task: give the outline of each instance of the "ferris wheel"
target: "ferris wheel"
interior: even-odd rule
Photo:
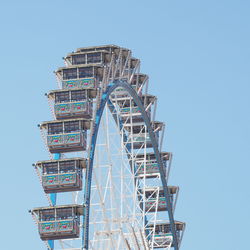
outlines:
[[[133,57],[131,50],[112,45],[94,47],[80,48],[64,57],[65,66],[55,71],[59,89],[46,93],[53,116],[53,121],[42,122],[39,126],[51,160],[39,161],[33,164],[49,202],[48,206],[35,208],[30,211],[38,227],[38,231],[47,248],[52,250],[59,249],[77,250],[90,249],[102,250],[143,249],[172,249],[179,250],[186,223],[174,220],[174,212],[179,191],[179,186],[168,186],[168,180],[173,154],[162,150],[165,126],[163,122],[155,120],[157,105],[157,97],[148,93],[148,76],[140,72],[140,60]]]

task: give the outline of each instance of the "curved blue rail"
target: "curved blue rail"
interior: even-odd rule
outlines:
[[[149,118],[142,103],[135,90],[126,81],[122,80],[118,80],[108,85],[106,91],[102,94],[100,103],[99,107],[96,112],[96,117],[94,122],[93,120],[93,128],[90,149],[88,166],[86,170],[85,181],[83,217],[83,230],[82,245],[82,249],[88,249],[89,237],[89,224],[90,204],[91,186],[93,166],[95,149],[97,138],[100,122],[105,106],[109,99],[110,94],[118,87],[122,87],[130,94],[134,101],[141,111],[143,119],[148,129],[149,135],[151,140],[158,165],[162,183],[163,187],[164,194],[166,201],[167,205],[167,209],[169,217],[171,232],[173,236],[173,245],[175,250],[179,250],[178,242],[176,232],[173,214],[170,198],[170,195],[168,189],[167,184],[164,173],[164,169],[157,143]]]

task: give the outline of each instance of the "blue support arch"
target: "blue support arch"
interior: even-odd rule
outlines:
[[[123,80],[116,80],[115,82],[109,83],[106,90],[102,95],[100,101],[99,106],[96,112],[96,117],[93,123],[93,128],[90,148],[89,155],[89,159],[88,166],[86,170],[85,181],[83,217],[83,226],[82,245],[82,249],[86,250],[89,249],[88,242],[89,244],[89,225],[90,203],[91,187],[92,175],[94,159],[95,149],[99,127],[101,118],[106,104],[109,100],[110,94],[118,87],[122,87],[130,94],[134,101],[141,111],[142,116],[145,123],[148,129],[149,134],[153,147],[156,159],[158,165],[164,193],[167,205],[167,209],[170,223],[171,232],[173,236],[173,245],[175,250],[179,250],[179,247],[176,232],[175,225],[171,203],[169,191],[167,186],[167,182],[165,178],[164,171],[164,167],[160,155],[157,142],[148,116],[142,103],[136,92],[127,81]]]

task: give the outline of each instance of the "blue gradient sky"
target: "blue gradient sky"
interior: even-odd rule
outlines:
[[[28,212],[30,208],[47,204],[39,183],[31,164],[36,161],[48,158],[38,130],[36,126],[40,121],[51,119],[44,93],[57,87],[52,71],[64,63],[61,58],[78,47],[107,44],[115,44],[132,49],[135,57],[141,58],[142,64],[141,71],[150,75],[150,93],[158,96],[158,106],[157,119],[166,122],[167,126],[164,149],[174,153],[173,167],[170,177],[170,184],[179,185],[181,189],[176,211],[176,219],[186,221],[187,228],[183,241],[182,250],[237,250],[250,249],[248,245],[250,215],[249,188],[250,166],[249,162],[250,120],[249,112],[250,102],[250,44],[250,2],[246,0],[219,0],[201,1],[195,0],[119,1],[115,0],[99,1],[74,0],[14,1],[0,2],[0,12],[1,100],[1,176],[1,249],[6,250],[19,249],[24,250],[45,249]]]

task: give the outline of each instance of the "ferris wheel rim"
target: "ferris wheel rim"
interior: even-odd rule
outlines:
[[[153,130],[150,123],[150,120],[146,112],[145,108],[140,99],[137,93],[130,85],[126,80],[115,80],[108,84],[106,90],[101,94],[99,101],[99,106],[95,112],[96,115],[91,132],[90,144],[89,153],[89,160],[85,175],[84,201],[83,204],[83,213],[82,236],[82,249],[89,249],[89,225],[90,207],[91,187],[93,167],[97,137],[100,123],[104,109],[106,104],[109,100],[109,97],[116,88],[121,87],[125,89],[139,108],[144,122],[148,128],[148,131],[158,166],[159,167],[160,177],[163,187],[164,195],[166,202],[171,232],[173,236],[173,246],[175,250],[179,250],[179,248],[175,226],[175,220],[174,222],[173,212],[170,200],[170,196],[166,180],[164,174],[163,164]]]

